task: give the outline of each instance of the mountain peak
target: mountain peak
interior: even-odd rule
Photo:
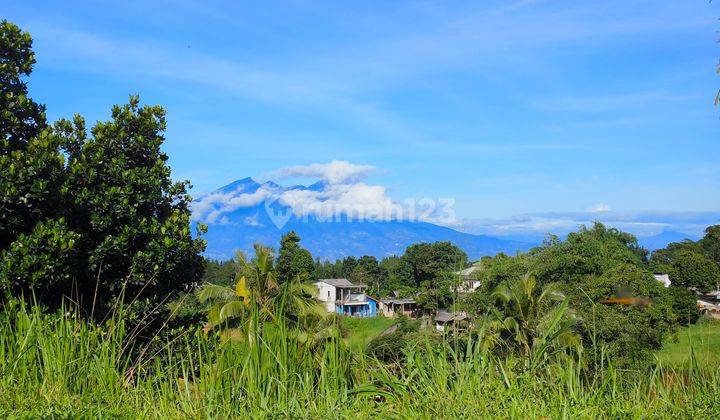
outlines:
[[[246,191],[249,190],[254,190],[261,185],[251,177],[247,177],[232,182],[224,186],[217,190],[219,192],[225,193]]]

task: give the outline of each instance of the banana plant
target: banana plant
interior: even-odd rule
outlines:
[[[492,296],[500,305],[492,308],[493,321],[490,327],[503,336],[510,349],[517,349],[524,358],[526,367],[533,370],[560,354],[566,354],[567,350],[579,350],[581,343],[580,337],[573,329],[577,319],[569,308],[567,299],[555,284],[549,284],[540,289],[535,278],[527,273],[522,279],[508,284],[502,284],[495,289]]]

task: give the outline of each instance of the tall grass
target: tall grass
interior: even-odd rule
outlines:
[[[105,325],[96,327],[67,314],[50,315],[11,301],[0,313],[0,417],[39,417],[214,418],[241,417],[374,418],[529,417],[708,417],[720,414],[720,371],[698,365],[681,371],[661,367],[639,376],[613,370],[612,364],[599,375],[589,376],[576,359],[560,360],[528,373],[520,359],[494,357],[483,344],[482,334],[457,347],[438,345],[429,340],[409,349],[402,364],[388,367],[359,352],[351,352],[337,335],[319,341],[304,339],[281,324],[252,330],[253,340],[223,344],[195,329],[165,347],[159,355],[151,355],[128,351],[128,337],[119,315]]]

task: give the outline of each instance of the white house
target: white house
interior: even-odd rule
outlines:
[[[328,312],[335,312],[339,314],[362,317],[377,315],[380,303],[377,299],[373,298],[365,293],[367,286],[360,284],[354,284],[347,279],[343,278],[339,279],[320,279],[315,284],[318,288],[318,300],[324,303],[325,307]]]
[[[481,284],[480,280],[475,277],[475,272],[481,268],[481,264],[475,264],[468,268],[455,272],[455,275],[459,276],[461,280],[460,284],[456,289],[458,293],[469,293],[473,292],[479,288]]]
[[[671,284],[671,282],[668,274],[653,274],[654,278],[658,281],[662,283],[665,287],[669,287]]]

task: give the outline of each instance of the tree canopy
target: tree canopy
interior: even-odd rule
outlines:
[[[60,120],[51,127],[46,124],[43,107],[27,97],[27,87],[21,77],[29,75],[35,62],[30,35],[4,20],[0,25],[0,161],[0,288],[17,295],[34,296],[44,304],[57,305],[67,297],[89,314],[103,308],[122,297],[135,301],[162,299],[169,294],[192,286],[202,276],[204,242],[190,232],[188,182],[172,182],[166,154],[161,151],[166,126],[165,111],[160,106],[141,106],[138,96],[131,96],[128,104],[113,107],[110,120],[97,123],[88,134],[83,118],[76,115],[72,121]]]
[[[281,238],[279,253],[277,260],[277,275],[279,283],[285,283],[297,277],[303,280],[307,280],[314,271],[314,264],[312,256],[309,251],[299,246],[300,238],[294,231],[290,231]]]

